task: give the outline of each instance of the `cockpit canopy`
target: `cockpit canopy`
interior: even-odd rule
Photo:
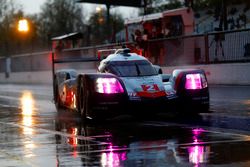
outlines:
[[[107,62],[105,68],[104,67],[102,71],[99,72],[106,72],[111,73],[120,77],[132,77],[143,76],[147,76],[158,75],[157,71],[155,69],[152,65],[151,63],[146,60],[134,60],[132,61],[113,61]]]

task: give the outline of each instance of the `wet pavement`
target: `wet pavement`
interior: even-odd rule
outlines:
[[[52,88],[48,86],[10,85],[0,85],[0,129],[1,133],[0,140],[0,162],[1,166],[16,166],[20,167],[35,166],[44,166],[48,167],[61,166],[101,166],[105,167],[136,166],[160,166],[194,167],[211,166],[241,166],[246,167],[250,165],[250,87],[246,86],[210,86],[211,100],[210,113],[197,116],[182,116],[170,113],[164,114],[159,114],[157,117],[140,119],[127,117],[121,120],[97,123],[96,122],[84,123],[77,114],[69,111],[63,111],[57,112],[52,101]]]

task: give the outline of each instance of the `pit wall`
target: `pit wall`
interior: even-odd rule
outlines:
[[[208,80],[209,84],[213,84],[234,85],[250,85],[250,63],[235,63],[231,64],[218,64],[202,65],[184,66],[180,66],[162,67],[164,73],[171,73],[175,69],[186,69],[184,68],[193,69],[204,69],[207,75]],[[0,83],[4,84],[9,83],[14,84],[12,83],[21,84],[51,84],[52,82],[52,75],[51,71],[40,71],[36,72],[11,72],[9,78],[5,78],[5,73],[0,73]],[[95,72],[94,68],[89,70],[81,71],[78,72]]]
[[[204,69],[206,73],[209,84],[213,84],[230,85],[250,85],[250,63],[235,63],[231,64],[217,64],[203,65],[183,66],[182,66],[162,67],[164,73],[170,73],[175,69],[183,69],[187,68],[196,69]]]

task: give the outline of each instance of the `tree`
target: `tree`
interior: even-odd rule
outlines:
[[[107,15],[106,17],[107,11],[103,9],[101,11],[92,13],[88,22],[90,30],[89,34],[92,34],[91,39],[91,44],[97,45],[96,44],[110,43],[115,42],[115,34],[124,28],[124,20],[121,15],[122,14],[115,13],[111,14],[109,18],[110,19],[108,22],[107,17]]]
[[[37,20],[38,26],[38,30],[37,30],[40,37],[43,41],[47,43],[50,39],[52,37],[53,37],[66,34],[73,32],[81,32],[83,31],[85,26],[84,21],[83,9],[79,6],[77,6],[75,2],[71,0],[47,0],[45,4],[41,8],[42,10]]]
[[[15,37],[16,33],[16,24],[18,19],[23,16],[23,13],[20,6],[16,4],[15,4],[13,0],[1,0],[0,3],[0,35],[0,49],[1,53],[0,56],[6,55],[10,56],[8,55],[14,52],[12,51],[15,49],[10,49],[10,47],[14,47],[17,42],[17,38]]]
[[[246,6],[244,10],[246,10],[250,9],[250,1],[248,0],[183,0],[144,0],[148,3],[147,4],[146,14],[161,12],[167,10],[179,8],[185,6],[193,8],[194,11],[197,11],[209,9],[213,13],[215,18],[219,20],[220,24],[218,28],[220,29],[218,30],[228,30],[228,24],[227,20],[228,6],[232,4],[232,5],[239,4],[245,4]],[[140,14],[142,15],[146,13],[141,11]]]
[[[184,3],[180,0],[145,0],[146,5],[145,9],[141,10],[139,14],[141,15],[154,13],[161,12],[167,10],[169,10],[179,8],[184,6]]]

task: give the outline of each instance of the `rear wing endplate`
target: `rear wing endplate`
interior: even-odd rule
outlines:
[[[88,57],[84,58],[72,59],[66,58],[68,59],[55,59],[55,54],[56,53],[52,52],[52,78],[53,88],[54,98],[55,96],[55,85],[54,87],[55,83],[55,64],[71,63],[78,62],[98,62],[101,60],[95,57]]]
[[[55,64],[71,63],[78,62],[99,62],[101,59],[94,57],[79,58],[75,59],[76,58],[72,59],[69,58],[65,59],[55,59],[55,56],[53,51],[52,54],[52,74],[54,79],[55,69]]]

